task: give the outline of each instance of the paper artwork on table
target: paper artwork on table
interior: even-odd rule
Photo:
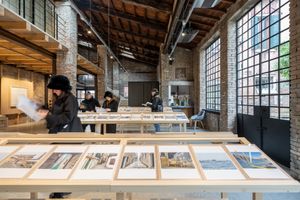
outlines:
[[[115,120],[120,118],[120,115],[109,115],[109,119],[111,119]]]
[[[162,115],[154,115],[154,120],[164,120],[164,116]]]
[[[131,115],[129,115],[121,114],[120,117],[121,120],[130,120],[131,119]]]
[[[131,117],[131,119],[136,120],[141,120],[142,118],[141,114],[132,114]]]
[[[186,120],[187,119],[186,115],[176,115],[176,119],[179,120]]]
[[[189,150],[188,146],[159,146],[159,151],[161,167],[161,175],[162,179],[198,179],[201,177],[200,176],[192,160]]]
[[[218,179],[223,180],[235,180],[246,179],[233,163],[229,157],[221,146],[193,146],[193,147],[197,160],[200,164],[203,170],[205,175],[208,180]]]
[[[82,154],[85,150],[88,147],[84,146],[58,146],[44,162],[33,172],[29,178],[34,179],[67,179],[70,174],[72,170],[75,166],[79,160]]]
[[[72,179],[98,179],[109,180],[113,179],[114,172],[117,165],[118,158],[119,156],[120,146],[118,145],[92,145],[94,146],[90,146],[88,150],[72,176]]]
[[[97,119],[102,120],[106,120],[107,119],[107,115],[99,115],[98,114]]]
[[[155,149],[154,146],[126,146],[121,160],[121,164],[118,175],[118,179],[156,179],[155,153]]]
[[[244,170],[250,178],[265,179],[287,179],[289,178],[282,170],[275,166],[273,162],[267,157],[254,145],[226,145],[227,148],[235,159]]]
[[[10,154],[18,148],[18,146],[0,146],[0,162],[4,159]]]
[[[0,178],[22,178],[30,171],[32,167],[40,161],[46,154],[48,152],[53,148],[53,146],[35,145],[28,145],[23,147],[12,155],[7,159],[0,166]]]
[[[172,115],[174,114],[170,115],[165,115],[165,119],[168,120],[176,120],[176,115]]]

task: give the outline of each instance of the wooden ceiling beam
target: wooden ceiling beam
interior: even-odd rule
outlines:
[[[125,20],[134,22],[139,24],[145,27],[156,30],[160,32],[166,33],[166,27],[167,25],[158,21],[150,20],[145,20],[145,18],[137,16],[132,15],[127,13],[121,12],[114,9],[109,8],[102,6],[95,5],[94,7],[93,5],[92,12],[100,13],[98,12],[102,13],[100,14],[108,15],[108,14],[113,17],[121,18]],[[87,9],[86,7],[85,11]]]
[[[154,63],[143,60],[130,58],[122,55],[119,55],[122,57],[131,61],[135,62],[139,62],[150,65],[156,67],[157,67],[158,63]]]
[[[143,7],[147,9],[150,9],[155,10],[159,12],[163,12],[168,14],[171,13],[172,9],[172,5],[160,0],[121,0],[124,2],[128,4],[130,4],[135,5],[139,7]]]
[[[115,50],[119,53],[122,53],[130,55],[130,52],[133,56],[137,57],[136,56],[150,60],[155,61],[153,62],[157,62],[158,60],[158,56],[155,57],[157,58],[151,57],[150,57],[141,53],[134,51],[129,50],[125,50],[125,51],[121,49],[119,49]]]

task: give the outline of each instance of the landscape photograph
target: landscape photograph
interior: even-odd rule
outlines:
[[[153,169],[154,167],[154,153],[133,153],[129,152],[131,153],[124,153],[121,166],[122,169],[132,169],[136,168],[136,169],[140,168],[149,169]]]
[[[201,165],[204,170],[232,170],[236,169],[232,162],[227,156],[226,154],[222,153],[196,153],[197,160],[199,161]]]
[[[272,169],[276,168],[267,158],[263,157],[262,153],[260,152],[231,152],[232,154],[239,163],[243,168],[258,169]]]

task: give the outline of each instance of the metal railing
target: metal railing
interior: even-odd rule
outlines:
[[[54,4],[51,0],[0,0],[0,3],[5,7],[9,9],[30,22],[35,25],[42,30],[58,40],[64,40],[65,32],[64,28],[65,26],[65,22],[62,18],[58,16],[56,12],[56,8]]]

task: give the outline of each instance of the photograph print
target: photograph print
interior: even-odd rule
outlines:
[[[274,169],[276,168],[268,159],[263,156],[261,152],[231,152],[234,157],[243,168],[254,169]]]
[[[45,154],[44,152],[42,153],[24,153],[16,154],[12,156],[5,162],[0,166],[0,168],[30,168],[42,158]]]
[[[122,169],[153,169],[154,167],[154,153],[136,153],[126,152],[128,153],[124,153],[121,166]]]
[[[81,155],[81,153],[54,153],[38,168],[43,169],[53,169],[51,170],[60,169],[71,169],[73,168],[80,157]]]
[[[117,157],[117,153],[88,153],[84,159],[84,162],[81,168],[82,170],[101,169],[113,169],[114,166],[116,162]]]
[[[222,153],[196,153],[197,160],[199,161],[201,165],[204,170],[235,170],[236,168],[233,164],[231,160],[228,158],[226,154]]]
[[[160,155],[161,164],[161,168],[182,168],[194,168],[194,167],[190,154],[187,152],[161,152]]]

